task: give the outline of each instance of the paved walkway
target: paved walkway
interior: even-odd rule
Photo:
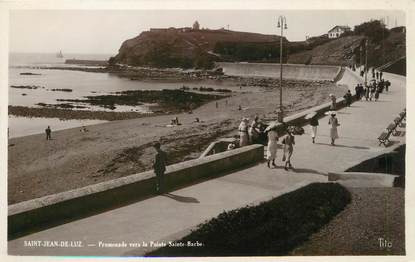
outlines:
[[[381,94],[379,101],[375,102],[360,101],[338,112],[340,124],[339,131],[340,139],[336,142],[338,146],[330,146],[328,118],[321,118],[316,143],[312,145],[308,127],[304,136],[297,136],[292,163],[296,169],[288,172],[281,168],[282,162],[278,163],[279,168],[269,169],[262,163],[227,175],[172,192],[168,194],[141,201],[128,206],[116,209],[26,236],[9,242],[9,254],[30,255],[54,255],[135,256],[142,255],[152,247],[150,242],[174,240],[186,235],[192,228],[224,211],[263,201],[296,189],[313,182],[326,182],[327,178],[325,174],[330,171],[342,171],[362,161],[381,153],[385,149],[378,146],[377,137],[405,106],[405,79],[385,74],[385,78],[391,80],[392,86],[389,93]],[[24,245],[35,243],[29,241],[81,241],[83,247],[29,247]],[[123,244],[123,240],[127,247],[100,247],[100,242]],[[404,137],[390,137],[394,144],[403,143]],[[128,246],[131,243],[141,243],[147,242],[149,247]],[[277,157],[281,158],[281,150]]]

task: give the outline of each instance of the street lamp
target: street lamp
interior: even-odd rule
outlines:
[[[368,70],[367,65],[368,67],[367,63],[368,53],[368,39],[365,39],[365,69],[364,67],[365,73],[365,79],[364,84],[366,88],[367,86],[367,76]]]
[[[287,25],[285,16],[280,16],[279,15],[278,20],[277,28],[281,28],[280,43],[280,98],[279,107],[278,122],[283,122],[283,114],[282,95],[282,77],[283,67],[283,63],[282,59],[283,55],[282,49],[283,45],[283,30],[286,29],[287,29]]]

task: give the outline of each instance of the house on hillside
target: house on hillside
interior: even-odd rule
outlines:
[[[193,30],[200,30],[200,25],[198,21],[195,21],[193,25]]]
[[[350,27],[346,26],[336,26],[329,30],[328,33],[328,37],[331,38],[337,38],[341,36],[342,34],[351,30]]]

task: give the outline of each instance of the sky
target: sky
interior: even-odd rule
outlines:
[[[282,15],[286,17],[288,29],[284,31],[284,35],[291,41],[304,41],[306,36],[315,36],[324,34],[335,25],[347,25],[352,28],[356,25],[369,20],[384,18],[386,24],[389,20],[389,28],[395,26],[395,21],[398,26],[405,25],[405,13],[395,10],[11,10],[9,24],[9,52],[39,53],[55,53],[61,50],[65,53],[106,54],[116,55],[123,41],[135,37],[150,28],[182,27],[191,26],[196,19],[201,27],[213,29],[225,28],[229,25],[229,30],[252,32],[267,34],[280,34],[280,30],[276,27],[278,16]]]

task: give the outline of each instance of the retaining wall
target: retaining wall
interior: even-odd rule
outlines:
[[[300,80],[326,80],[333,81],[339,73],[341,68],[338,66],[314,65],[288,64],[283,64],[283,79]],[[222,68],[225,75],[234,76],[240,76],[267,77],[280,78],[280,64],[260,63],[239,63],[219,62],[215,64]]]
[[[155,187],[155,174],[151,171],[140,173],[121,178],[96,184],[81,188],[39,198],[19,203],[9,206],[8,211],[8,229],[9,237],[13,238],[14,235],[21,235],[34,230],[47,227],[51,224],[57,224],[73,220],[88,215],[120,206],[154,195]],[[165,175],[165,181],[168,190],[175,188],[182,187],[200,180],[218,176],[224,172],[236,169],[242,166],[254,163],[263,159],[264,150],[262,145],[252,145],[198,159],[191,160],[168,166]]]

